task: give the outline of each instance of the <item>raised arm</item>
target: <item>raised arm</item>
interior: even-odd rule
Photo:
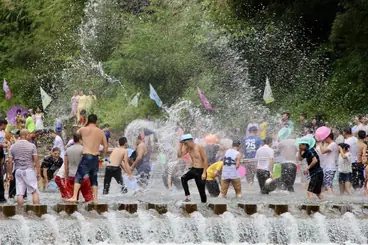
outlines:
[[[179,144],[179,148],[177,154],[177,155],[179,159],[185,155],[186,153],[187,155],[187,150],[183,143],[180,142]]]

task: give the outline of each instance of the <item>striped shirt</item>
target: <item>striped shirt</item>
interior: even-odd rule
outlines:
[[[23,170],[28,169],[34,169],[34,163],[33,156],[37,156],[38,155],[37,150],[35,145],[26,140],[17,140],[10,148],[9,153],[9,157],[14,159],[13,160],[14,166],[14,170],[19,169]]]

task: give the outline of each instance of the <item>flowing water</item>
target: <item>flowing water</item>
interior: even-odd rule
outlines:
[[[70,216],[64,213],[57,214],[52,208],[60,199],[59,193],[41,193],[41,203],[49,205],[48,214],[39,218],[31,214],[19,214],[11,218],[0,217],[0,244],[18,245],[35,244],[82,244],[196,244],[211,245],[215,243],[234,244],[368,244],[368,228],[367,211],[359,205],[368,201],[360,192],[348,197],[330,196],[323,202],[318,202],[321,207],[321,212],[310,216],[299,210],[298,205],[307,202],[300,184],[297,184],[296,193],[273,192],[268,196],[260,195],[256,186],[252,191],[246,190],[246,186],[243,182],[244,202],[258,204],[258,212],[250,217],[237,208],[237,201],[232,199],[226,200],[210,198],[210,203],[228,203],[228,211],[221,215],[214,215],[206,205],[199,206],[199,210],[189,215],[183,214],[180,207],[183,196],[183,190],[166,191],[161,178],[164,166],[164,162],[155,161],[153,165],[153,174],[148,188],[142,193],[129,193],[125,195],[119,193],[119,186],[113,183],[109,194],[101,197],[99,202],[109,204],[109,212],[100,215],[95,212],[87,212],[81,205],[78,211]],[[175,159],[178,140],[176,132],[178,121],[188,131],[200,138],[205,133],[215,132],[224,136],[228,135],[213,115],[204,115],[189,101],[182,101],[172,106],[164,108],[166,119],[157,121],[136,120],[129,124],[124,132],[130,143],[134,144],[136,137],[145,128],[155,132],[158,152],[168,153],[169,160]],[[85,8],[85,16],[79,29],[80,44],[82,48],[80,59],[71,63],[70,68],[62,72],[67,85],[76,80],[86,80],[96,76],[105,79],[109,84],[117,83],[123,86],[119,81],[104,72],[101,62],[96,60],[98,47],[98,43],[104,41],[98,33],[110,23],[119,17],[105,9],[116,7],[119,1],[89,0]],[[248,75],[246,62],[240,60],[235,51],[229,48],[228,39],[209,32],[205,38],[213,39],[226,70],[232,71],[231,79],[235,94],[221,94],[217,100],[226,102],[227,109],[220,115],[227,121],[235,120],[234,108],[242,112],[245,119],[256,119],[268,113],[267,109],[251,101],[251,88],[247,85]],[[151,210],[145,210],[144,206],[146,202],[168,203],[168,213],[161,215]],[[124,211],[115,211],[118,203],[130,203],[139,202],[139,208],[137,214],[130,214]],[[289,212],[277,217],[268,206],[271,202],[289,204]],[[354,203],[350,212],[342,214],[331,208],[332,203]],[[199,203],[196,187],[190,182],[194,202]],[[63,108],[59,104],[68,104],[69,98],[65,98],[58,104],[58,110]],[[207,21],[201,24],[210,30],[214,24]],[[98,182],[103,184],[103,170]],[[102,193],[102,184],[98,193]],[[69,115],[65,110],[62,115]],[[230,196],[235,196],[231,191]]]

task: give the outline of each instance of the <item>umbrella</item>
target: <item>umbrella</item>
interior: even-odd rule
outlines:
[[[28,112],[27,109],[24,108],[19,106],[14,106],[12,107],[8,110],[7,115],[8,123],[9,121],[12,125],[16,126],[17,124],[16,120],[17,110],[19,109],[21,110],[21,114],[22,116],[26,113]]]

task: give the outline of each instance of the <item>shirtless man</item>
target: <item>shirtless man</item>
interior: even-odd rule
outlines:
[[[137,156],[136,160],[133,163],[131,167],[132,172],[136,167],[137,171],[138,179],[138,184],[142,187],[143,187],[147,186],[149,177],[150,177],[151,168],[150,161],[150,155],[148,154],[148,150],[146,145],[142,136],[140,134],[137,139],[137,146],[136,150]]]
[[[201,198],[201,203],[206,203],[207,199],[205,190],[206,170],[207,172],[208,163],[206,153],[204,147],[194,143],[192,134],[186,134],[181,137],[178,152],[178,157],[179,159],[187,153],[189,153],[192,159],[192,168],[185,174],[181,177],[182,185],[184,189],[186,198],[184,202],[190,202],[190,194],[188,185],[188,181],[194,178]]]
[[[358,188],[362,188],[365,180],[364,175],[364,167],[367,162],[366,154],[367,148],[367,146],[364,141],[366,137],[366,132],[363,130],[359,130],[357,134],[358,138],[358,149],[357,162],[356,166],[353,166],[353,174],[352,178],[353,188],[356,189]]]
[[[92,188],[93,196],[93,203],[98,204],[98,185],[97,176],[99,168],[99,147],[101,143],[103,146],[103,157],[105,157],[107,153],[108,148],[107,141],[105,135],[103,131],[97,127],[97,116],[94,114],[90,114],[88,117],[87,125],[76,132],[81,135],[83,143],[83,155],[75,176],[75,180],[73,197],[67,200],[71,202],[76,202],[78,193],[81,186],[81,183],[85,175],[89,176]]]
[[[128,175],[130,180],[134,179],[133,178],[130,167],[128,161],[128,152],[126,149],[128,145],[128,142],[126,137],[122,137],[119,139],[119,143],[120,147],[114,149],[110,156],[110,163],[109,161],[106,167],[104,181],[104,186],[103,195],[108,194],[110,186],[111,180],[113,177],[122,187],[122,193],[126,193],[127,192],[127,188],[125,186],[123,182],[122,174],[121,170],[123,169]]]

